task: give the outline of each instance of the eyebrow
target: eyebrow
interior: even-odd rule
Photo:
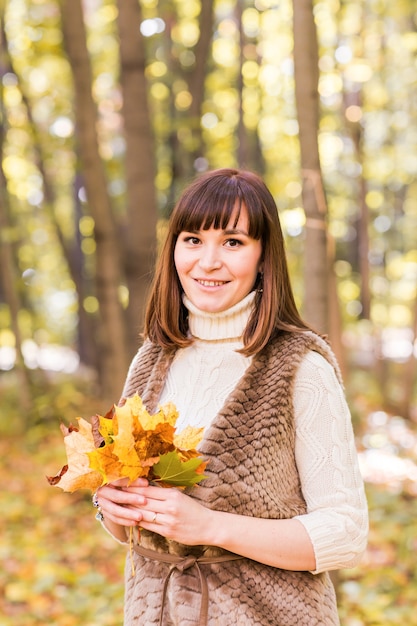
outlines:
[[[225,233],[223,234],[232,235],[241,235],[248,236],[248,233],[245,231],[238,229],[227,229],[223,231]]]
[[[244,231],[244,230],[232,228],[233,229],[226,229],[222,231],[225,235],[238,235],[249,236],[248,232]],[[195,233],[199,233],[204,232],[205,229],[184,229],[184,232]],[[218,229],[216,230],[220,230],[222,229]]]

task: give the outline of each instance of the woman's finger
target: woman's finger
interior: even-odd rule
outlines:
[[[107,485],[100,488],[96,493],[94,497],[95,504],[105,519],[109,519],[115,523],[123,525],[133,525],[139,523],[142,519],[142,512],[139,507],[146,505],[146,498],[140,494],[127,492],[120,488],[111,485]]]
[[[136,506],[146,504],[146,498],[144,494],[139,492],[135,489],[130,490],[126,488],[108,485],[100,488],[97,492],[97,499],[105,499],[123,506]]]

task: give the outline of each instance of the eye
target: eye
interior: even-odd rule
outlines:
[[[239,246],[243,245],[242,241],[239,241],[241,240],[231,238],[226,241],[225,244],[228,247],[234,248],[238,248]]]
[[[191,236],[185,236],[184,238],[184,242],[189,244],[192,245],[197,245],[200,243],[200,239],[198,237],[189,235]]]

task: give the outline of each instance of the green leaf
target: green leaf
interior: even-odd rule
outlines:
[[[193,458],[186,461],[182,461],[178,452],[174,451],[160,456],[160,460],[153,467],[153,472],[155,479],[170,485],[180,487],[191,487],[206,477],[201,473],[201,469],[204,469],[205,465],[204,461],[200,458]]]

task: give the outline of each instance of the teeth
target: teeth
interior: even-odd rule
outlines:
[[[222,281],[216,281],[202,280],[198,280],[199,284],[209,287],[222,286],[220,285],[226,284]]]

